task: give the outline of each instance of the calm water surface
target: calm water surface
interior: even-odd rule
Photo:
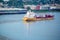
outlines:
[[[60,12],[47,12],[47,13],[55,15],[54,16],[54,20],[48,20],[42,21],[28,22],[24,22],[22,19],[25,14],[21,14],[9,15],[0,15],[0,40],[60,40]]]

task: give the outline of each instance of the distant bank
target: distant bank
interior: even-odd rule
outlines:
[[[25,14],[27,11],[27,9],[17,8],[0,8],[0,15],[7,14]]]

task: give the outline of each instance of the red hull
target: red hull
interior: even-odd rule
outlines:
[[[53,15],[45,15],[45,17],[36,17],[37,19],[44,18],[53,18],[55,16]]]

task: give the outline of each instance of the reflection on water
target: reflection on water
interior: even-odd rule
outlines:
[[[59,33],[60,33],[59,29],[60,27],[58,25],[54,25],[57,23],[51,23],[53,20],[49,21],[42,21],[38,22],[39,21],[35,22],[30,23],[32,22],[27,22],[25,23],[26,27],[28,30],[27,34],[28,32],[28,35],[29,39],[32,40],[59,40],[60,38],[58,37],[60,37]],[[48,22],[50,23],[47,23]],[[57,28],[57,26],[58,26],[58,27]]]
[[[51,14],[55,15],[54,18],[54,20],[49,20],[41,21],[37,21],[31,22],[33,21],[29,22],[28,22],[21,20],[25,14],[19,15],[1,15],[0,18],[0,35],[4,35],[2,36],[4,37],[0,36],[0,40],[6,40],[2,38],[5,38],[9,40],[60,40],[60,21],[59,16],[60,18],[60,12],[55,12]]]
[[[4,36],[0,35],[0,40],[9,40],[9,38]]]

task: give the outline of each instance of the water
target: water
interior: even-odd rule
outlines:
[[[28,22],[23,21],[22,19],[25,14],[21,14],[7,15],[0,15],[0,40],[60,40],[60,17],[59,19],[60,15],[60,12],[46,12],[54,15],[55,15],[54,18],[54,20],[48,20],[42,21]]]

